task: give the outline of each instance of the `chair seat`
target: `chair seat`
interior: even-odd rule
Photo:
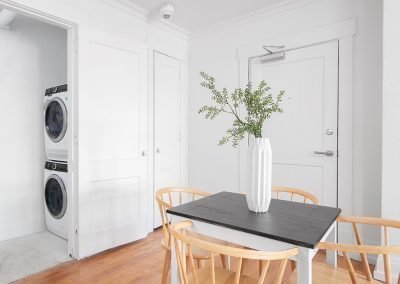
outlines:
[[[351,279],[347,270],[342,268],[336,267],[323,263],[313,262],[313,283],[335,284],[344,283],[352,283]],[[357,274],[357,284],[372,283],[382,283],[377,281],[369,282],[363,274]],[[293,273],[290,279],[290,283],[297,283],[297,273]]]
[[[218,284],[229,284],[234,283],[236,273],[222,268],[215,268],[215,283]],[[206,267],[196,271],[197,278],[197,282],[198,284],[207,283],[207,284],[212,283],[211,278],[210,267]],[[241,274],[239,283],[244,284],[254,284],[258,283],[258,280],[252,278]],[[195,283],[193,279],[193,276],[191,272],[189,275],[188,283]]]

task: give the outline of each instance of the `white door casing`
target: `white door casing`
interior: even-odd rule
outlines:
[[[173,187],[181,186],[181,93],[180,64],[179,60],[164,54],[154,51],[154,73],[154,147],[154,197],[157,190],[164,187]],[[153,227],[155,228],[161,225],[160,211],[154,198],[154,222]]]
[[[88,146],[89,170],[90,178],[89,187],[80,201],[80,215],[84,217],[85,224],[80,224],[80,242],[85,248],[85,254],[91,254],[145,237],[147,233],[147,217],[149,213],[147,199],[147,109],[146,78],[147,66],[145,45],[139,45],[134,42],[91,30],[91,38],[88,48],[90,55],[90,89],[85,98],[86,107],[91,106],[91,111],[85,119],[88,124],[88,138],[90,142]]]
[[[283,113],[273,114],[271,118],[266,121],[263,128],[263,136],[270,138],[273,155],[273,185],[280,185],[301,188],[316,195],[323,205],[337,206],[337,132],[338,56],[338,41],[302,48],[286,52],[283,59],[263,62],[258,58],[251,59],[249,77],[255,89],[261,80],[265,80],[272,88],[270,92],[276,95],[281,89],[286,92],[281,103]],[[325,153],[329,152],[330,156],[323,154],[317,154],[313,151]]]

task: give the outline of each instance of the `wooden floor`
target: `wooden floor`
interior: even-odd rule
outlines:
[[[162,236],[161,230],[157,230],[149,235],[146,239],[142,240],[104,252],[83,260],[77,261],[71,261],[34,275],[24,278],[16,283],[38,283],[42,284],[49,283],[148,283],[160,283],[163,262],[164,252],[161,248],[160,243]],[[257,263],[248,262],[244,270],[245,274],[250,275],[257,275],[258,267]],[[272,264],[267,283],[272,283],[275,277],[270,277],[275,273],[277,266]],[[325,262],[325,256],[323,253],[319,253],[314,259],[315,262]],[[284,280],[288,284],[291,273],[290,270],[290,265],[288,265]],[[354,262],[355,269],[361,272],[361,266],[359,262]],[[340,267],[344,267],[344,261],[340,257],[338,261]],[[314,283],[319,283],[318,279],[314,279]]]

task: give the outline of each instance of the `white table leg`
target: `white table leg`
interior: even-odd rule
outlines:
[[[297,257],[297,283],[300,284],[312,284],[312,249],[305,248],[303,247],[299,247],[299,253]]]
[[[337,253],[336,251],[332,251],[328,250],[326,254],[326,263],[332,265],[336,267],[337,265]],[[327,237],[326,241],[329,242],[336,243],[337,241],[337,223],[335,222],[330,233]]]
[[[179,276],[178,265],[175,251],[175,247],[173,239],[173,237],[171,234],[171,264],[170,268],[171,284],[177,284],[181,281],[179,281]],[[171,218],[171,224],[172,222],[172,216]]]

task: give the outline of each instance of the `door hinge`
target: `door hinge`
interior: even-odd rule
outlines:
[[[79,44],[78,39],[77,37],[74,41],[74,50],[75,54],[78,54],[79,50]]]

